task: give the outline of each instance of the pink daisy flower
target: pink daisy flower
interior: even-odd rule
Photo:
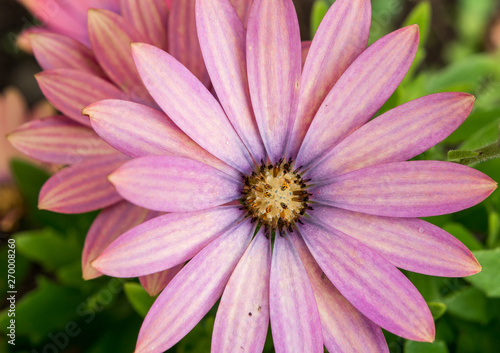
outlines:
[[[93,224],[87,235],[82,257],[83,278],[88,279],[96,278],[102,274],[89,265],[112,240],[132,227],[160,214],[124,201],[107,179],[108,175],[130,158],[139,155],[126,155],[108,145],[91,129],[89,119],[81,114],[81,109],[94,102],[111,98],[126,99],[159,109],[140,79],[131,55],[130,43],[136,41],[152,44],[169,52],[194,73],[208,87],[210,82],[201,54],[196,31],[194,0],[122,0],[103,4],[120,3],[120,8],[112,7],[122,15],[103,8],[86,11],[92,4],[88,1],[64,2],[67,7],[79,5],[83,23],[88,23],[83,33],[91,45],[91,49],[86,46],[87,41],[56,30],[30,35],[30,42],[37,60],[45,71],[37,75],[38,82],[44,94],[55,107],[64,114],[27,124],[9,136],[10,142],[23,153],[41,161],[61,164],[70,166],[51,177],[41,190],[39,208],[63,213],[81,213],[104,208]],[[156,295],[177,271],[169,270],[157,274],[141,277],[141,281],[151,295]],[[148,150],[148,154],[182,155],[178,150],[159,141],[155,148]],[[214,166],[228,167],[208,153],[200,149],[194,158]],[[242,19],[247,17],[249,0],[232,0]],[[48,11],[56,1],[32,1],[33,10]],[[183,145],[195,144],[186,136],[183,141]],[[68,14],[60,13],[68,21],[73,23]]]
[[[301,73],[301,46],[296,14],[291,0],[253,1],[246,31],[229,0],[198,1],[196,5],[197,30],[204,59],[219,102],[192,73],[168,53],[145,43],[133,44],[133,56],[143,83],[163,112],[130,101],[104,100],[84,109],[97,133],[112,146],[133,158],[109,176],[121,196],[142,207],[168,213],[139,225],[118,238],[91,264],[102,273],[118,277],[143,276],[187,263],[160,294],[147,316],[140,331],[136,352],[161,352],[171,347],[187,334],[222,295],[215,322],[212,344],[213,352],[262,352],[270,320],[276,352],[323,352],[323,345],[331,352],[388,352],[380,327],[408,339],[422,341],[434,340],[434,321],[425,300],[398,268],[436,276],[468,276],[482,269],[469,250],[452,235],[418,218],[460,211],[482,201],[497,187],[494,181],[475,169],[453,163],[433,161],[406,161],[440,142],[462,123],[472,109],[474,97],[461,93],[440,93],[416,99],[369,121],[399,85],[413,60],[418,46],[418,27],[412,25],[389,34],[366,49],[370,22],[369,0],[337,0],[320,25]],[[223,165],[200,160],[200,153],[214,155]],[[159,151],[163,146],[179,151],[175,156]]]

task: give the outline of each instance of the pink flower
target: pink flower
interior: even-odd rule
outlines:
[[[398,268],[436,276],[468,276],[482,269],[469,250],[452,235],[416,217],[439,215],[459,211],[481,202],[497,187],[495,182],[477,170],[457,164],[433,161],[406,161],[438,143],[460,125],[472,109],[474,97],[461,93],[442,93],[416,99],[369,121],[400,84],[414,58],[418,43],[418,28],[412,25],[389,34],[366,49],[370,22],[369,0],[337,0],[319,27],[301,74],[301,46],[297,19],[291,0],[267,1],[255,0],[250,11],[247,32],[228,0],[196,1],[196,20],[201,49],[218,101],[193,74],[168,53],[145,43],[133,44],[133,56],[142,80],[162,112],[138,103],[119,100],[103,100],[84,109],[97,133],[108,143],[133,158],[109,176],[121,196],[137,205],[168,214],[141,224],[118,238],[91,264],[101,272],[116,277],[143,276],[179,266],[189,260],[158,297],[147,316],[140,331],[136,352],[162,352],[184,337],[222,296],[215,321],[212,343],[213,352],[261,352],[270,321],[276,352],[323,352],[323,344],[331,352],[369,351],[388,352],[380,327],[410,340],[433,341],[435,325],[425,300]]]
[[[124,201],[107,179],[108,175],[130,158],[106,144],[91,128],[89,119],[80,113],[84,107],[99,100],[113,98],[127,99],[159,109],[140,79],[131,55],[130,42],[139,41],[152,44],[169,52],[180,61],[209,87],[210,81],[201,54],[195,27],[195,0],[121,0],[119,9],[112,5],[116,2],[97,2],[105,9],[91,9],[87,14],[86,9],[93,4],[86,1],[65,2],[67,7],[78,6],[78,13],[89,26],[82,29],[81,36],[76,39],[64,31],[57,31],[48,24],[52,31],[30,35],[30,42],[37,60],[45,71],[37,75],[37,79],[44,94],[64,116],[53,117],[28,124],[9,136],[10,142],[23,153],[39,160],[70,166],[52,177],[41,190],[39,207],[62,213],[80,213],[104,208],[93,224],[87,236],[82,257],[83,276],[88,280],[102,275],[89,265],[111,241],[124,232],[159,213],[136,206]],[[157,294],[176,272],[171,270],[141,278],[141,282],[151,295]],[[242,18],[247,18],[249,0],[232,0]],[[32,10],[48,11],[49,4],[56,6],[54,1],[32,1]],[[69,24],[75,22],[67,14],[56,12],[66,19],[58,23],[66,29],[78,28]],[[156,152],[150,149],[149,153],[176,154],[175,150],[164,149],[159,143]],[[216,164],[224,164],[205,151],[206,158],[201,160],[214,160]],[[120,15],[106,9],[117,11]]]
[[[9,232],[13,230],[23,213],[22,198],[19,192],[15,186],[11,176],[9,164],[11,159],[22,155],[9,144],[5,138],[6,135],[11,132],[22,124],[31,120],[48,116],[54,113],[54,109],[45,100],[36,104],[32,111],[28,111],[27,105],[23,96],[15,87],[8,87],[0,97],[0,231],[5,232]]]

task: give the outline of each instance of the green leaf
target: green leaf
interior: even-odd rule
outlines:
[[[447,307],[446,304],[439,302],[429,302],[428,305],[433,316],[434,320],[436,320],[440,318],[446,311]]]
[[[445,299],[448,308],[447,312],[462,319],[483,324],[488,324],[489,319],[487,303],[487,299],[483,292],[476,288],[472,287],[469,287],[449,294]]]
[[[64,285],[82,290],[91,290],[95,285],[95,281],[87,281],[83,279],[82,274],[82,269],[81,260],[79,259],[63,266],[59,267],[56,272],[57,279]]]
[[[455,130],[451,135],[444,140],[444,143],[448,145],[458,145],[463,143],[463,142],[471,137],[471,132],[476,132],[500,117],[500,108],[475,108],[469,116],[462,125]]]
[[[21,298],[17,298],[15,315],[16,325],[16,333],[18,337],[23,335],[28,336],[33,343],[37,343],[44,339],[49,332],[55,332],[63,329],[67,323],[77,317],[77,306],[84,300],[84,296],[76,290],[60,286],[41,276],[38,281],[38,287],[25,295]],[[0,330],[5,331],[9,318],[6,309],[0,315]]]
[[[484,55],[478,55],[470,56],[465,59],[452,64],[437,72],[432,73],[428,73],[428,77],[427,94],[448,91],[462,91],[470,93],[474,93],[479,82],[490,76],[495,69],[497,64],[495,58],[482,54]]]
[[[311,22],[310,26],[311,38],[314,37],[315,34],[322,20],[326,14],[329,8],[329,4],[326,2],[322,0],[318,0],[316,1],[315,1],[312,7],[311,14]]]
[[[476,287],[484,291],[488,297],[496,298],[500,298],[500,248],[489,250],[480,250],[472,252],[482,267],[482,272],[465,278],[465,279]]]
[[[443,341],[436,341],[432,343],[422,342],[411,341],[407,340],[404,345],[404,353],[448,353],[448,349],[446,345]]]
[[[490,211],[488,215],[488,229],[487,246],[491,248],[493,248],[497,242],[500,231],[500,216],[498,212],[494,211]]]
[[[470,135],[460,147],[461,149],[468,150],[473,150],[478,149],[498,139],[499,135],[499,129],[500,119],[495,119],[484,126]]]
[[[16,249],[27,258],[42,265],[48,270],[53,270],[59,267],[72,262],[80,258],[81,247],[75,235],[70,233],[65,237],[50,228],[46,228],[42,230],[36,230],[17,233],[15,236],[16,244]]]
[[[446,231],[453,235],[458,239],[471,251],[475,250],[479,250],[484,249],[482,245],[476,237],[465,227],[459,223],[449,223],[442,227]]]
[[[419,46],[425,46],[428,36],[430,30],[431,18],[431,7],[430,2],[426,1],[422,1],[416,5],[406,18],[402,26],[402,27],[411,25],[416,23],[419,27],[420,36],[419,41]]]
[[[129,282],[124,284],[124,290],[127,298],[132,306],[140,316],[145,317],[156,298],[150,296],[142,286],[138,283],[133,282]]]
[[[11,162],[11,170],[15,181],[29,205],[38,205],[38,195],[41,188],[50,175],[45,171],[28,162],[18,159],[13,159]]]

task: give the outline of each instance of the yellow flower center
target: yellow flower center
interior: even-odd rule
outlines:
[[[304,215],[306,209],[311,209],[308,205],[310,195],[306,189],[308,180],[303,180],[301,176],[298,172],[299,168],[292,172],[292,162],[290,159],[286,164],[281,159],[277,164],[271,165],[261,164],[260,168],[249,176],[244,176],[245,184],[242,191],[242,202],[252,220],[262,224],[266,229],[266,233],[279,230],[282,236],[286,230],[293,232],[293,227],[296,221],[300,223],[300,216]]]

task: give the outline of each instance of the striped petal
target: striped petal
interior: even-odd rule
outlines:
[[[202,211],[183,213],[171,213],[155,218],[132,229],[124,234],[115,241],[92,263],[93,267],[108,275],[116,277],[130,277],[143,276],[174,267],[190,259],[209,243],[231,228],[241,216],[241,211],[233,207],[220,207]]]
[[[497,183],[484,174],[472,168],[453,163],[434,161],[412,161],[386,164],[358,170],[332,179],[330,184],[316,188],[313,192],[315,201],[332,206],[354,211],[383,216],[402,217],[425,217],[453,213],[470,207],[482,201],[495,190]]]
[[[253,113],[248,86],[248,80],[246,70],[245,43],[245,32],[242,24],[235,10],[228,0],[218,0],[214,1],[197,1],[197,26],[200,43],[207,68],[215,90],[223,108],[237,133],[257,161],[266,159],[265,151]],[[219,19],[214,22],[214,18]]]
[[[393,32],[378,40],[360,55],[344,73],[326,97],[315,116],[305,137],[297,158],[298,165],[309,166],[343,139],[365,123],[372,117],[392,94],[402,80],[413,61],[418,45],[418,26],[412,25]]]
[[[323,344],[320,318],[312,287],[303,264],[298,254],[294,248],[288,236],[276,236],[274,243],[270,281],[270,308],[271,326],[274,345],[277,353],[323,352]]]
[[[369,319],[385,329],[397,335],[411,340],[432,342],[434,338],[434,322],[430,311],[424,299],[410,281],[399,271],[384,258],[366,246],[341,232],[328,228],[320,227],[305,219],[305,224],[300,226],[300,231],[311,253],[324,273],[344,297]]]
[[[44,162],[68,165],[76,164],[89,159],[117,154],[118,152],[106,143],[91,129],[63,116],[56,116],[47,118],[34,120],[23,125],[8,136],[8,140],[20,151],[33,158]]]
[[[270,159],[274,163],[284,156],[287,142],[293,127],[298,99],[301,68],[301,47],[299,26],[294,6],[291,0],[270,1],[262,0],[256,0],[252,6],[249,18],[247,32],[247,63],[249,87],[255,114],[262,138]]]
[[[249,172],[251,168],[251,158],[214,96],[182,65],[167,53],[155,47],[145,44],[133,44],[132,48],[137,67],[146,87],[163,110],[176,124],[182,130],[203,148],[230,165],[243,172]]]
[[[120,195],[131,202],[143,207],[154,210],[166,212],[187,212],[210,208],[216,206],[230,202],[240,197],[240,183],[226,174],[214,168],[190,159],[166,156],[154,156],[135,159],[127,163],[108,177]]]
[[[168,52],[194,74],[205,86],[209,86],[210,80],[203,59],[197,35],[195,12],[195,6],[196,0],[172,0],[170,10],[168,25]]]
[[[122,17],[110,11],[93,9],[89,11],[88,19],[89,35],[93,51],[99,63],[111,80],[122,90],[135,98],[134,100],[142,102],[149,105],[155,105],[143,84],[135,66],[131,53],[130,43],[148,40],[136,30]]]
[[[67,116],[84,125],[90,126],[89,118],[81,114],[82,109],[92,103],[105,99],[126,99],[125,95],[117,87],[101,78],[86,72],[69,69],[56,69],[41,72],[35,76],[40,87],[45,97],[59,110]]]
[[[56,0],[46,0],[42,1],[38,0],[18,0],[24,6],[41,22],[53,32],[56,32],[76,39],[85,44],[88,44],[87,30],[84,19],[85,17],[85,13],[72,12],[67,6],[67,1],[63,6]]]
[[[160,295],[148,313],[140,330],[136,353],[165,351],[174,345],[192,329],[212,307],[221,295],[230,276],[251,240],[254,228],[247,221],[215,240],[201,251],[181,270]]]
[[[212,352],[230,353],[240,351],[251,353],[262,353],[267,334],[269,322],[269,284],[271,260],[271,251],[269,241],[261,231],[254,239],[235,269],[226,286],[216,315],[212,338]]]
[[[153,297],[157,295],[166,287],[182,268],[185,265],[182,263],[172,268],[159,272],[144,276],[139,277],[140,282],[149,295]]]
[[[121,165],[125,160],[124,156],[117,156],[113,155],[89,160],[64,169],[54,175],[45,183],[40,192],[39,199],[39,208],[61,213],[80,213],[92,211],[109,206],[121,200],[120,196],[115,190],[112,184],[107,180],[107,176]]]
[[[162,112],[144,105],[128,101],[112,100],[105,100],[93,104],[83,110],[83,114],[88,115],[95,131],[106,141],[120,151],[132,157],[139,157],[151,155],[169,155],[190,158],[214,167],[232,176],[238,176],[238,172],[206,151],[193,141],[181,130]]]
[[[148,213],[152,212],[125,201],[122,201],[101,211],[92,224],[85,239],[82,256],[82,266],[83,278],[87,280],[99,277],[103,274],[91,266],[91,262],[95,260],[103,251],[109,245],[119,236],[134,227],[144,222],[148,217]]]
[[[313,218],[322,222],[332,228],[344,233],[375,250],[394,265],[407,270],[434,276],[449,277],[460,277],[472,275],[480,271],[481,267],[471,252],[456,238],[438,227],[419,219],[413,218],[399,218],[375,216],[334,208],[317,205],[309,214]]]
[[[143,0],[139,1],[135,0],[121,0],[121,13],[130,26],[136,29],[144,36],[148,39],[148,42],[167,51],[168,36],[167,35],[168,12],[169,12],[167,4],[165,0]]]
[[[86,72],[102,78],[106,78],[106,76],[95,59],[94,55],[91,50],[80,42],[69,37],[53,33],[43,33],[41,34],[34,34],[30,35],[30,42],[35,56],[39,64],[44,70],[59,69],[73,69]]]
[[[239,16],[241,21],[243,24],[244,28],[246,28],[250,11],[253,0],[231,0],[231,2],[237,12],[238,16]]]
[[[397,107],[385,113],[361,127],[337,145],[316,165],[307,174],[315,180],[320,180],[359,169],[386,163],[404,161],[410,159],[432,147],[444,139],[462,124],[472,109],[475,97],[464,93],[450,92],[430,95],[412,101]]]
[[[75,11],[84,15],[86,14],[90,8],[97,8],[109,10],[119,14],[120,10],[120,0],[74,0],[76,1],[67,2],[67,6],[72,6],[75,10]]]
[[[369,0],[337,0],[331,7],[321,22],[311,44],[302,75],[298,109],[291,139],[288,148],[288,155],[295,157],[312,120],[326,96],[343,73],[351,64],[366,48],[370,29],[371,17],[371,5]]]
[[[24,52],[28,54],[33,54],[33,50],[30,39],[31,35],[43,34],[54,33],[45,27],[40,26],[34,26],[23,30],[19,33],[17,37],[15,42],[16,46]]]
[[[381,329],[372,321],[368,319],[362,314],[344,298],[326,277],[323,272],[314,259],[303,240],[297,233],[291,233],[289,236],[303,263],[312,286],[317,304],[322,326],[324,344],[329,352],[347,353],[350,352],[361,352],[372,353],[389,352],[387,344]]]

